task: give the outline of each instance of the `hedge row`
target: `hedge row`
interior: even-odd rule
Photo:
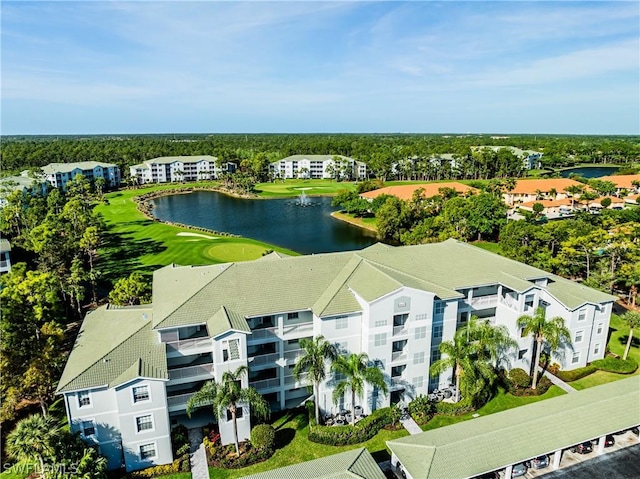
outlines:
[[[365,418],[360,420],[353,426],[349,425],[339,426],[324,426],[316,424],[313,415],[310,415],[310,427],[308,438],[310,441],[322,444],[338,446],[356,444],[369,440],[373,437],[384,427],[392,422],[390,406],[375,411]],[[312,407],[309,412],[313,411]]]
[[[128,474],[128,477],[135,479],[140,479],[155,478],[159,476],[180,472],[190,472],[190,456],[188,453],[173,461],[173,463],[169,464],[155,466],[138,471],[135,471]]]
[[[568,382],[574,381],[590,375],[598,369],[592,364],[587,366],[568,371],[564,371],[562,370],[557,372],[556,376],[563,381]]]
[[[600,360],[594,360],[591,364],[598,369],[604,371],[622,374],[630,374],[636,371],[638,365],[635,360],[630,358],[626,360],[611,357],[607,357]]]
[[[461,415],[470,412],[476,409],[468,398],[464,398],[456,403],[452,403],[441,401],[436,403],[436,411],[438,414],[449,415],[454,415],[452,416]]]

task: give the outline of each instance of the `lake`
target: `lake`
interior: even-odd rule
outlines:
[[[564,170],[560,173],[562,177],[567,178],[572,174],[576,174],[583,177],[588,178],[598,178],[603,176],[607,176],[616,173],[619,168],[618,166],[597,166],[593,167],[577,167]]]
[[[376,234],[333,218],[329,215],[338,208],[331,206],[332,197],[316,197],[306,198],[307,205],[302,207],[300,199],[290,198],[282,199],[250,200],[231,197],[220,193],[207,191],[199,191],[189,194],[172,195],[154,199],[154,216],[161,220],[191,225],[234,234],[287,248],[303,254],[343,251],[361,249],[376,242]]]

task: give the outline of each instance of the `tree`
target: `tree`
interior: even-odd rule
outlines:
[[[33,415],[19,421],[12,432],[7,435],[7,451],[10,456],[17,460],[31,461],[36,460],[40,463],[40,475],[44,478],[45,466],[45,460],[55,455],[55,443],[60,430],[55,419],[51,416]]]
[[[271,412],[268,402],[252,387],[242,388],[241,384],[242,378],[248,371],[247,365],[238,367],[235,371],[224,371],[220,385],[213,381],[209,381],[203,385],[201,389],[192,395],[187,404],[187,411],[189,415],[198,407],[211,404],[215,416],[220,420],[225,417],[226,411],[230,413],[233,425],[236,454],[240,456],[237,429],[237,418],[238,408],[242,408],[242,404],[247,404],[251,409],[252,414],[259,418],[267,418]]]
[[[352,425],[355,424],[355,403],[356,397],[362,398],[366,384],[369,384],[380,390],[386,395],[388,391],[382,371],[377,367],[371,366],[367,353],[352,353],[348,356],[342,355],[338,356],[331,366],[331,370],[336,373],[345,377],[338,382],[333,392],[333,400],[336,405],[339,400],[347,391],[351,391],[352,421]]]
[[[456,331],[452,340],[440,342],[439,350],[444,356],[437,360],[430,366],[430,375],[437,375],[449,369],[453,369],[455,379],[456,391],[454,397],[455,402],[460,400],[461,382],[461,377],[465,369],[471,369],[469,344],[467,340],[465,327]]]
[[[338,353],[335,346],[327,341],[321,334],[313,339],[304,338],[300,340],[300,347],[304,350],[304,354],[299,359],[295,365],[293,372],[296,380],[300,381],[302,374],[306,374],[308,381],[312,382],[315,400],[315,415],[316,423],[319,424],[319,386],[326,378],[327,366],[327,362],[331,363],[337,359]]]
[[[626,360],[628,356],[632,342],[633,332],[634,328],[640,327],[640,313],[636,311],[628,311],[620,317],[626,324],[630,328],[628,338],[623,357],[623,360]]]
[[[144,279],[141,273],[133,272],[126,278],[122,278],[117,281],[109,295],[109,301],[115,305],[132,305],[148,303],[150,302],[149,284]]]
[[[549,345],[552,354],[559,349],[563,343],[571,344],[571,336],[570,332],[566,327],[563,318],[558,316],[547,320],[544,308],[538,306],[533,315],[523,315],[518,318],[517,323],[519,327],[523,328],[523,336],[532,335],[536,343],[536,351],[535,360],[533,366],[533,374],[532,389],[536,389],[538,376],[538,370],[540,358],[544,342]]]

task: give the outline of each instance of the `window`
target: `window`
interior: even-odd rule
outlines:
[[[419,388],[423,387],[424,383],[424,378],[423,376],[419,376],[412,379],[412,383],[415,388]]]
[[[417,364],[424,363],[425,359],[425,352],[417,352],[419,353],[414,353],[413,360],[413,364]]]
[[[530,294],[525,296],[525,311],[528,311],[532,309],[533,307],[534,301],[534,297],[536,297],[532,294]]]
[[[239,419],[243,417],[243,408],[241,407],[237,407],[236,410],[236,419]],[[228,408],[226,413],[227,419],[227,421],[231,421],[232,419],[232,415],[230,410]]]
[[[437,315],[444,314],[444,312],[446,304],[442,301],[436,301],[434,304],[434,315]]]
[[[604,323],[598,323],[597,327],[596,334],[602,334],[604,325]]]
[[[418,314],[415,316],[415,320],[418,321],[424,320],[428,319],[428,314],[424,313],[420,313],[422,314]]]
[[[521,338],[526,337],[525,330],[524,326],[523,328],[520,328],[520,336]]]
[[[140,448],[140,456],[142,460],[144,460],[151,459],[156,457],[156,447],[155,443],[151,443],[151,444],[140,445],[139,450]]]
[[[344,316],[340,316],[342,317],[337,317],[335,321],[336,321],[335,325],[336,329],[347,329],[348,327],[348,317]]]
[[[527,352],[527,349],[522,349],[524,350],[519,350],[518,355],[518,359],[521,360],[524,358]]]
[[[287,319],[295,319],[299,317],[299,316],[298,312],[287,313]]]
[[[575,332],[574,341],[574,343],[578,343],[582,342],[584,335],[584,331],[582,330],[580,330]]]
[[[574,352],[571,362],[572,364],[576,364],[580,362],[580,352]]]
[[[587,311],[584,309],[580,309],[578,313],[578,321],[582,321],[586,320],[586,315]]]
[[[436,349],[433,349],[431,352],[431,363],[435,362],[439,360],[441,356],[440,351]]]
[[[136,418],[136,424],[137,432],[140,432],[153,429],[153,419],[152,415],[144,415],[146,416],[141,416]]]
[[[91,397],[89,392],[87,391],[83,391],[78,393],[78,406],[79,408],[91,406]]]
[[[426,327],[419,327],[415,329],[415,339],[421,339],[426,337]]]
[[[595,355],[599,354],[600,348],[600,343],[596,343],[594,346],[593,353]]]
[[[90,436],[95,435],[95,424],[93,420],[83,420],[82,423],[82,435],[86,437]]]
[[[133,399],[134,403],[142,402],[144,401],[148,401],[150,398],[149,391],[149,387],[146,385],[143,386],[133,387]]]
[[[433,339],[442,338],[443,330],[443,326],[441,325],[434,325],[433,328]]]
[[[374,322],[374,327],[383,327],[387,325],[387,321],[385,320],[378,320]]]
[[[386,345],[386,333],[381,333],[383,334],[378,334],[374,335],[374,346],[382,346]]]

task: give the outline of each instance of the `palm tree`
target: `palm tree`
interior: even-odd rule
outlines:
[[[54,456],[55,452],[55,443],[60,431],[60,427],[52,416],[33,415],[19,421],[12,432],[7,435],[7,451],[10,456],[18,460],[37,460],[40,464],[40,473],[44,478],[45,464],[45,459]]]
[[[433,363],[430,367],[430,374],[435,376],[449,369],[453,369],[455,380],[456,389],[454,399],[456,403],[460,398],[460,393],[461,377],[464,370],[470,366],[469,358],[470,356],[469,351],[470,349],[466,334],[466,328],[461,328],[456,331],[452,340],[440,342],[439,350],[444,356]]]
[[[244,402],[250,406],[254,415],[259,418],[269,417],[270,409],[268,402],[252,387],[242,388],[241,383],[242,378],[248,371],[247,366],[242,365],[234,371],[225,371],[222,376],[222,380],[219,385],[214,381],[209,381],[203,385],[201,389],[192,395],[187,404],[187,414],[190,415],[198,407],[211,404],[213,408],[213,412],[219,421],[223,418],[228,410],[233,422],[235,446],[237,456],[239,456],[239,446],[237,428],[237,412]]]
[[[472,342],[473,348],[472,355],[485,362],[490,361],[494,363],[494,367],[498,369],[500,362],[509,357],[509,352],[517,347],[517,342],[512,339],[506,326],[502,325],[493,325],[486,319],[482,320],[473,315],[466,327],[468,331],[468,340]]]
[[[547,320],[544,308],[538,307],[535,311],[533,316],[527,315],[523,315],[518,318],[517,323],[519,327],[523,328],[523,336],[532,335],[536,343],[536,354],[533,369],[533,374],[532,389],[536,389],[538,374],[538,366],[542,349],[543,342],[548,343],[552,353],[559,349],[562,343],[571,343],[571,335],[569,331],[566,327],[563,318],[558,316]]]
[[[386,395],[388,391],[382,371],[377,367],[369,365],[370,363],[367,353],[352,353],[348,356],[342,355],[338,356],[331,366],[331,370],[336,373],[344,376],[344,379],[340,380],[333,392],[333,400],[336,404],[346,391],[351,391],[352,400],[351,404],[352,408],[352,425],[355,425],[355,403],[356,397],[360,398],[364,395],[365,384],[370,384],[379,389]]]
[[[623,360],[626,360],[628,356],[632,342],[633,333],[633,329],[640,327],[640,313],[633,311],[628,311],[620,317],[626,324],[630,329],[628,338],[623,357]]]
[[[301,378],[302,374],[306,373],[308,379],[312,382],[315,400],[315,413],[316,423],[319,424],[319,386],[326,378],[326,365],[327,361],[332,362],[336,360],[339,355],[335,346],[327,341],[324,337],[320,335],[312,339],[303,338],[300,342],[300,346],[305,352],[295,365],[293,373],[298,382]]]

